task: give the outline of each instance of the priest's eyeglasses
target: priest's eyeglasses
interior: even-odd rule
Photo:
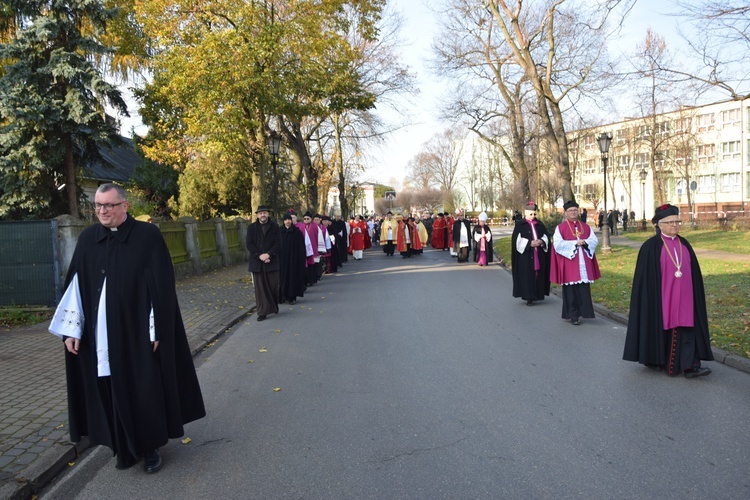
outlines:
[[[679,226],[681,225],[681,221],[677,220],[679,221],[660,221],[660,223],[669,225],[670,226]]]
[[[107,211],[107,212],[112,210],[116,207],[124,203],[124,200],[123,202],[115,203],[116,204],[109,203],[105,204],[95,203],[94,206],[96,212],[99,212],[103,210]]]

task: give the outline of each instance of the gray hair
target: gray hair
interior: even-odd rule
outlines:
[[[101,185],[97,189],[96,193],[104,193],[114,189],[116,190],[118,195],[121,200],[126,201],[127,199],[127,193],[125,189],[121,186],[117,184],[111,183],[106,183]]]

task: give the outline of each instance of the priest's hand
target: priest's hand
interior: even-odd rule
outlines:
[[[77,355],[80,343],[80,339],[69,337],[67,338],[66,338],[64,342],[67,350],[71,353]]]
[[[270,256],[268,253],[264,253],[259,256],[259,259],[265,263],[269,263],[270,261]]]
[[[156,352],[157,349],[159,344],[159,341],[154,341],[153,343],[152,341],[153,351],[154,352]]]

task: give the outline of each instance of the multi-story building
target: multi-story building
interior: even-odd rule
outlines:
[[[606,125],[576,131],[569,134],[570,165],[576,197],[581,205],[590,208],[603,208],[604,164],[597,140],[602,133],[610,133],[612,137],[610,149],[607,156],[607,207],[636,212],[637,219],[652,218],[655,205],[666,202],[678,205],[686,218],[692,214],[698,220],[740,216],[748,214],[750,198],[750,99],[724,101],[702,106],[688,107],[666,113],[637,118],[630,118]]]

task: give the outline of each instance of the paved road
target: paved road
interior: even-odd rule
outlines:
[[[621,360],[625,327],[605,319],[588,320],[578,328],[560,319],[561,301],[553,297],[531,308],[510,297],[510,274],[496,266],[457,265],[445,252],[428,250],[423,257],[406,260],[373,252],[311,289],[304,299],[261,324],[251,316],[198,358],[198,372],[210,415],[188,426],[189,444],[175,440],[162,450],[167,464],[156,476],[146,476],[139,467],[119,472],[105,449],[88,453],[39,498],[407,498],[750,498],[750,435],[744,430],[750,410],[750,375],[712,362],[713,375],[700,379],[673,378]]]

